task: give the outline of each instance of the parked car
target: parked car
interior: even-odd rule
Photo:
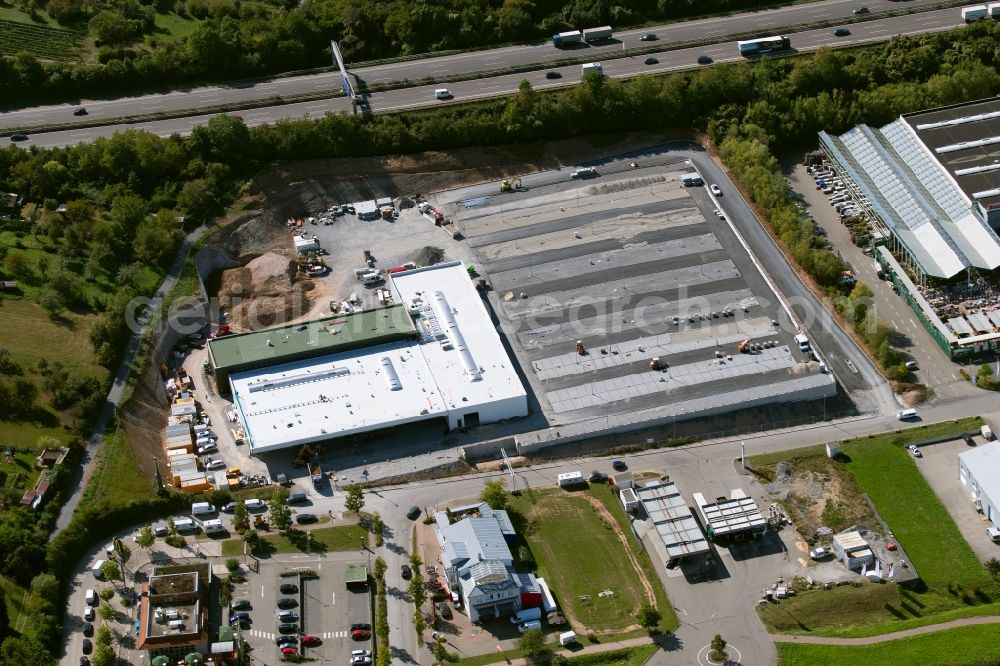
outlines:
[[[711,184],[710,186],[710,190],[714,196],[720,196],[722,195],[722,191],[721,190],[717,184]]]
[[[94,629],[92,622],[84,622],[83,633],[85,637],[90,637],[93,635]]]
[[[372,655],[371,651],[366,649],[359,649],[351,651],[351,657],[364,656],[371,657]]]
[[[239,599],[233,601],[231,605],[231,609],[235,611],[245,611],[252,610],[251,602],[247,599]]]
[[[247,611],[235,611],[230,614],[229,620],[231,624],[238,622],[248,621],[251,619],[250,615]]]
[[[224,469],[226,466],[225,462],[220,459],[211,459],[206,463],[205,468],[209,470]]]
[[[85,107],[79,107],[74,110],[73,115],[76,116],[83,116],[88,115],[88,112]]]
[[[197,450],[197,455],[205,455],[219,452],[216,444],[210,443],[199,447]]]
[[[277,625],[277,629],[279,633],[290,633],[298,631],[298,624],[293,622],[282,622]]]
[[[640,36],[640,41],[656,41],[658,36],[654,33],[645,33]]]
[[[590,475],[588,479],[590,483],[602,483],[607,481],[607,474],[599,471],[595,470]]]
[[[293,610],[279,610],[275,612],[279,622],[285,623],[297,623],[299,620],[299,616],[297,612]]]
[[[289,583],[285,583],[280,586],[279,591],[283,594],[294,594],[298,592],[298,586],[294,584]]]
[[[866,6],[859,6],[853,10],[853,14],[857,15],[868,14],[870,9]]]
[[[561,73],[560,73],[556,71],[548,71],[545,76],[546,76],[546,79],[558,79],[562,77]]]
[[[154,535],[157,537],[163,537],[169,535],[169,529],[165,526],[158,526],[154,528]]]
[[[96,615],[94,606],[87,606],[84,613],[84,620],[88,622],[93,622]]]
[[[439,602],[434,605],[438,613],[443,619],[450,620],[453,616],[450,608],[446,602]]]
[[[976,446],[976,444],[972,437],[969,433],[965,433],[964,435],[963,433],[963,439],[966,445],[971,446]]]
[[[367,655],[358,655],[356,656],[352,656],[350,662],[351,666],[367,666],[371,664],[372,660],[371,656]]]
[[[286,635],[276,637],[275,641],[276,645],[280,646],[290,644],[294,644],[298,642],[298,638],[295,636],[290,636]]]
[[[435,89],[435,98],[441,100],[445,100],[452,99],[453,95],[449,89],[444,88],[440,89]]]
[[[308,513],[302,513],[296,515],[295,519],[298,524],[303,524],[314,523],[318,521],[318,517],[314,514]]]
[[[612,468],[616,471],[623,471],[627,470],[627,465],[621,460],[614,460],[612,463]]]
[[[909,361],[905,362],[905,367],[910,370],[916,370],[918,369],[918,365],[916,361]]]
[[[237,505],[237,502],[230,502],[222,507],[221,510],[226,513],[233,513]]]
[[[820,560],[825,558],[832,553],[828,548],[820,546],[810,551],[810,558],[814,560]]]
[[[836,36],[848,36],[851,34],[849,29],[845,27],[840,27],[835,29],[834,34]]]
[[[412,570],[408,564],[402,564],[401,567],[401,575],[404,580],[410,580],[412,577]]]
[[[419,516],[421,511],[419,507],[415,506],[412,506],[407,510],[406,517],[411,520],[416,520]]]
[[[91,662],[87,656],[83,656],[81,655],[79,659],[79,662],[80,666],[90,666]]]
[[[355,640],[366,640],[370,639],[371,634],[370,630],[358,629],[353,629],[351,632],[351,638]]]
[[[910,444],[907,448],[912,455],[916,458],[921,458],[922,454],[919,448],[916,444]]]
[[[705,54],[698,55],[697,62],[699,64],[710,64],[714,61],[711,57]]]
[[[311,635],[304,635],[302,638],[302,644],[307,647],[313,647],[321,645],[322,641],[320,637]]]
[[[645,58],[644,63],[644,64],[648,65],[652,65],[660,63],[659,62],[659,60],[655,57],[650,56],[650,57]]]
[[[292,645],[286,645],[280,649],[283,655],[287,656],[298,655],[298,648]]]
[[[277,603],[277,607],[281,609],[292,609],[298,607],[298,602],[296,599],[289,597],[284,597],[279,599]]]
[[[83,653],[89,655],[92,650],[92,643],[90,639],[84,637],[82,644],[82,649]]]
[[[23,133],[15,133],[10,136],[11,141],[19,142],[28,140],[28,135]]]

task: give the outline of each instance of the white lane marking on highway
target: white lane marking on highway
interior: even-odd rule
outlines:
[[[335,605],[336,603],[336,594],[337,593],[333,592],[331,594],[331,605]]]

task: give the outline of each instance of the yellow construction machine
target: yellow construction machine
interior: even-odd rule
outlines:
[[[522,183],[520,177],[515,177],[513,178],[505,179],[500,182],[500,189],[501,193],[508,192],[513,192],[522,189]]]

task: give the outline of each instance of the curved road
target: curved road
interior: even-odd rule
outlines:
[[[575,83],[580,77],[580,65],[553,68],[563,79],[545,79],[545,64],[562,58],[589,55],[596,61],[603,61],[606,75],[626,78],[641,73],[661,73],[694,67],[698,55],[708,55],[717,62],[741,60],[734,41],[652,54],[660,61],[652,65],[643,64],[649,54],[607,60],[601,56],[638,45],[641,32],[655,31],[660,41],[641,43],[651,47],[714,37],[723,40],[732,33],[754,30],[765,32],[770,28],[848,17],[857,3],[852,0],[839,0],[754,13],[735,17],[705,19],[619,33],[610,43],[558,50],[549,44],[511,47],[352,69],[351,73],[369,84],[422,80],[428,77],[467,76],[511,66],[537,64],[537,71],[447,83],[458,101],[509,94],[526,78],[538,89],[553,88]],[[340,72],[324,73],[101,101],[82,101],[90,113],[86,120],[119,118],[168,111],[182,111],[298,94],[339,93]],[[830,27],[791,34],[793,47],[806,52],[827,44],[854,44],[884,40],[893,35],[949,29],[963,24],[957,7],[851,24],[852,35],[835,38]],[[138,127],[163,136],[176,132],[184,134],[210,118],[212,114],[159,121],[111,125],[41,134],[20,145],[61,146],[108,135],[129,127]],[[270,123],[280,119],[321,115],[329,111],[351,111],[351,104],[342,96],[316,101],[261,107],[239,113],[249,125]],[[75,122],[74,105],[61,104],[0,113],[0,129]],[[374,112],[420,107],[435,103],[432,83],[369,95],[368,104]],[[902,6],[888,0],[875,0],[869,4],[873,14]],[[904,7],[915,8],[932,0],[914,0]]]
[[[141,323],[140,327],[132,333],[120,365],[116,372],[112,386],[100,413],[95,423],[93,432],[87,442],[84,455],[71,483],[68,498],[63,506],[50,539],[69,524],[93,473],[106,429],[111,417],[118,407],[142,337],[149,328],[148,323]],[[181,272],[192,247],[207,227],[203,225],[188,234],[178,250],[176,259],[155,293],[150,300],[149,309],[154,310],[169,293]]]

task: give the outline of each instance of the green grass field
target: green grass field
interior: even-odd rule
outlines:
[[[115,434],[106,437],[96,469],[88,485],[81,505],[89,505],[97,507],[115,507],[155,497],[152,482],[141,474],[132,451],[122,435]]]
[[[295,553],[308,551],[315,553],[334,551],[343,551],[358,550],[360,554],[363,540],[367,544],[365,528],[354,525],[314,529],[310,531],[312,540],[307,543],[306,532],[299,530],[294,530],[291,535],[268,534],[263,536],[262,540],[266,545],[262,550],[263,554],[278,553]],[[239,539],[229,539],[222,542],[222,556],[237,556],[243,554],[243,541]],[[327,522],[328,518],[320,517],[320,522]]]
[[[855,440],[844,445],[843,451],[850,459],[846,466],[865,493],[870,497],[917,569],[923,581],[933,588],[953,582],[965,585],[990,585],[991,579],[941,502],[928,485],[905,447],[907,443],[933,436],[918,430],[891,437],[884,436],[873,441]],[[965,427],[952,425],[956,432],[978,429],[978,421],[969,420]]]
[[[610,634],[639,634],[634,612],[647,600],[647,594],[637,573],[629,562],[618,534],[587,498],[595,498],[604,506],[600,493],[611,495],[605,486],[588,491],[568,492],[557,490],[530,491],[512,499],[511,508],[526,520],[527,528],[522,536],[527,542],[538,565],[538,574],[545,578],[561,606],[590,632],[604,637]],[[624,531],[626,548],[639,563],[654,595],[655,604],[663,616],[660,631],[674,629],[676,621],[658,578],[640,564],[648,557],[628,531]],[[612,516],[621,511],[611,508]],[[600,595],[604,591],[611,591],[611,595]]]
[[[848,462],[842,463],[864,493],[869,496],[918,571],[925,586],[909,589],[894,585],[868,585],[811,591],[762,610],[762,618],[772,631],[780,633],[809,633],[843,636],[867,636],[966,617],[1000,612],[1000,589],[977,559],[943,505],[925,481],[905,447],[909,443],[952,433],[956,434],[980,428],[981,420],[970,418],[852,440],[840,443]],[[810,459],[825,455],[824,447],[818,446],[754,457],[750,463],[756,468],[783,460],[808,468]]]
[[[0,446],[10,446],[17,449],[26,450],[33,450],[39,438],[45,436],[56,438],[64,444],[71,442],[74,437],[72,433],[61,427],[46,427],[38,424],[17,422],[0,421]]]
[[[835,646],[780,643],[776,644],[780,666],[854,666],[858,664],[905,664],[909,666],[948,666],[991,664],[1000,663],[1000,625],[980,625],[960,628],[866,646]]]
[[[66,313],[63,321],[53,322],[41,307],[29,300],[6,298],[0,301],[0,316],[4,323],[4,332],[0,345],[9,350],[17,361],[32,365],[42,357],[50,361],[58,360],[68,367],[84,369],[95,374],[103,371],[93,363],[93,351],[88,334],[92,325],[98,319],[98,315],[81,315]]]

